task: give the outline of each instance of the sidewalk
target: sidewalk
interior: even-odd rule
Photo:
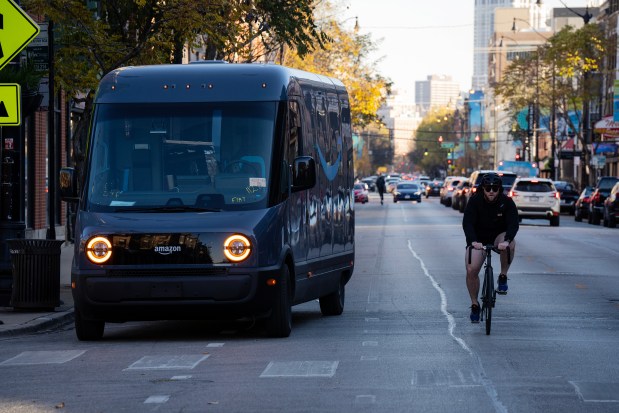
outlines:
[[[73,300],[70,285],[70,276],[71,264],[73,257],[73,244],[63,243],[61,247],[60,278],[60,298],[61,304],[52,311],[23,310],[10,307],[0,307],[0,337],[12,336],[22,334],[35,332],[53,328],[57,326],[69,323],[73,320]]]

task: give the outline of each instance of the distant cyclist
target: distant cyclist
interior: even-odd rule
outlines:
[[[379,175],[376,181],[376,185],[380,198],[381,202],[381,206],[383,204],[383,200],[384,194],[386,190],[386,185],[384,176],[380,172]]]
[[[477,191],[470,199],[466,206],[462,224],[466,238],[467,245],[465,257],[466,273],[466,282],[472,303],[470,316],[471,322],[476,323],[480,320],[480,309],[478,298],[480,286],[479,273],[485,258],[484,245],[492,244],[500,250],[501,272],[498,278],[497,294],[506,294],[508,289],[507,280],[507,273],[515,252],[515,237],[519,228],[518,212],[514,201],[503,193],[502,181],[499,175],[495,173],[487,173],[482,179]],[[507,248],[509,248],[511,260],[508,262]]]

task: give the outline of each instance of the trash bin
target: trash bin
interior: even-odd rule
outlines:
[[[7,240],[11,257],[13,281],[10,305],[17,309],[53,309],[60,305],[59,289],[60,285],[60,264],[61,246],[64,241],[58,240],[28,239],[12,239]]]

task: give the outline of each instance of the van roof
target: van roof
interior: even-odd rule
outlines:
[[[254,101],[277,101],[286,100],[288,95],[301,95],[300,87],[315,87],[330,89],[341,94],[346,92],[343,83],[333,78],[272,64],[229,64],[220,62],[205,64],[173,64],[125,67],[116,69],[107,74],[101,81],[95,99],[95,103],[120,103],[209,102]]]

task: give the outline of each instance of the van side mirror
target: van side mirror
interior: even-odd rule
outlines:
[[[314,187],[316,183],[316,166],[315,161],[312,157],[306,156],[296,157],[292,167],[292,192],[296,192]]]
[[[77,191],[77,174],[74,168],[70,167],[64,167],[60,169],[59,178],[59,184],[60,196],[63,201],[68,202],[77,202],[79,198]]]

